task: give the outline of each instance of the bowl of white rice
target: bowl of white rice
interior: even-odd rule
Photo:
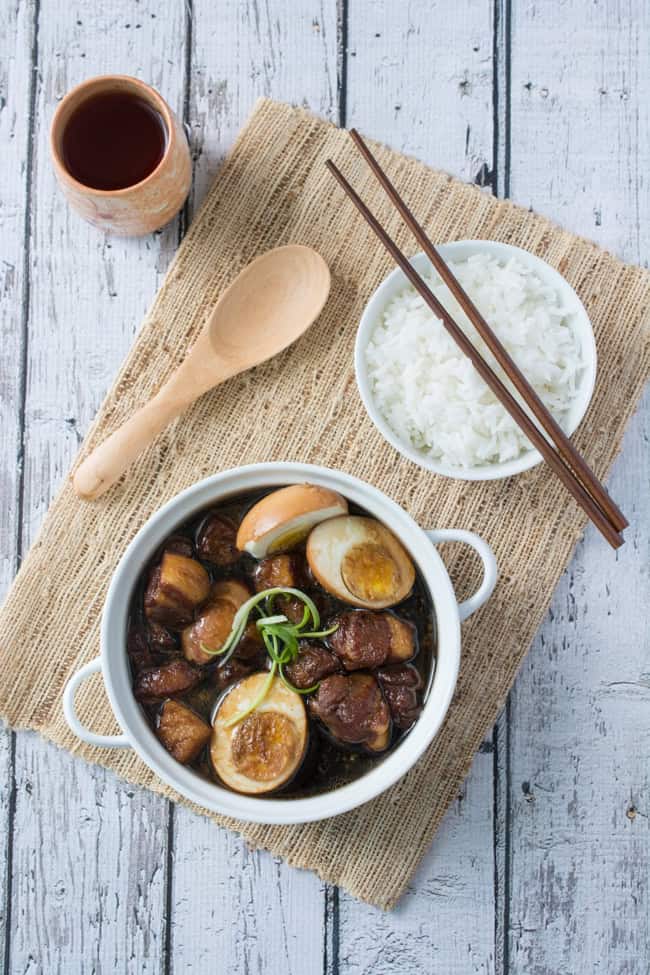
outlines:
[[[436,317],[398,267],[384,280],[367,304],[360,322],[355,349],[355,364],[358,387],[367,412],[381,433],[399,452],[420,466],[442,475],[469,480],[486,480],[513,476],[541,462],[542,458],[475,370]],[[566,433],[571,436],[584,416],[593,393],[596,373],[596,348],[589,317],[574,290],[558,272],[540,258],[512,245],[489,241],[459,241],[438,246],[438,250],[536,392]],[[436,296],[521,403],[520,398],[424,253],[410,259]]]

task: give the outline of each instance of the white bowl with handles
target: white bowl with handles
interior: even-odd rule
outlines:
[[[342,813],[369,801],[390,787],[414,765],[437,734],[447,712],[457,679],[461,648],[460,623],[488,600],[497,580],[497,568],[493,553],[485,541],[471,532],[454,529],[424,530],[398,505],[373,486],[341,471],[290,462],[257,464],[223,472],[195,484],[172,499],[146,522],[129,545],[113,576],[106,599],[101,624],[101,655],[80,669],[69,681],[63,695],[64,714],[72,731],[86,743],[97,746],[133,748],[143,761],[167,784],[188,799],[212,811],[244,821],[271,824],[289,824],[320,820]],[[167,536],[203,509],[222,503],[233,496],[305,481],[337,491],[385,524],[400,538],[417,565],[433,603],[437,633],[436,664],[421,715],[401,741],[365,775],[339,788],[308,798],[258,798],[237,794],[203,778],[171,757],[154,734],[132,692],[131,674],[126,649],[129,604],[140,574]],[[75,691],[88,676],[100,671],[122,735],[98,735],[82,725],[75,712]],[[466,542],[478,553],[484,568],[483,581],[473,596],[458,604],[449,576],[435,546],[444,541]]]
[[[538,450],[531,447],[512,460],[462,468],[441,462],[398,435],[376,405],[366,361],[366,349],[390,301],[410,283],[400,268],[395,268],[376,289],[364,309],[357,333],[355,348],[355,370],[358,389],[368,415],[384,438],[400,453],[422,468],[447,477],[473,481],[500,479],[521,473],[541,463],[542,457]],[[504,263],[514,258],[538,275],[543,283],[553,289],[572,318],[573,328],[583,365],[580,373],[575,396],[569,407],[562,425],[569,436],[573,434],[586,413],[594,391],[597,365],[597,356],[594,335],[588,315],[576,292],[559,272],[536,255],[510,244],[485,240],[461,240],[438,245],[437,250],[446,262],[461,262],[478,253],[487,254]],[[419,274],[431,272],[433,268],[428,257],[421,251],[409,260]]]

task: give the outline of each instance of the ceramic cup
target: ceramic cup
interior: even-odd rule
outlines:
[[[162,97],[152,88],[139,80],[128,76],[106,75],[87,80],[70,91],[58,106],[52,122],[50,138],[51,155],[57,179],[71,207],[90,223],[107,232],[123,236],[141,236],[155,231],[171,220],[181,208],[188,194],[191,183],[191,160],[187,139],[181,124]],[[161,161],[146,178],[130,186],[115,190],[101,190],[84,185],[71,175],[64,162],[62,149],[63,133],[72,115],[85,100],[96,95],[120,93],[135,95],[149,104],[162,118],[166,131],[166,147]]]

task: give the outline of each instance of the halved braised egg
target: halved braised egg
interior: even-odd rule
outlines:
[[[410,593],[415,580],[415,570],[412,560],[401,543],[391,531],[378,521],[368,517],[347,515],[323,522],[314,528],[308,538],[306,552],[308,563],[316,579],[329,593],[350,604],[367,609],[382,609],[399,603]]]
[[[269,672],[258,672],[245,678],[230,689],[218,703],[213,719],[213,730],[209,749],[211,762],[215,772],[226,785],[241,793],[256,795],[272,792],[284,786],[295,776],[305,757],[308,741],[308,721],[302,697],[288,688],[279,678],[274,677],[269,690],[259,705],[239,722],[232,724],[237,715],[246,711],[256,701],[269,677]]]
[[[250,509],[241,523],[237,535],[237,547],[259,559],[273,553],[289,551],[304,541],[313,527],[320,522],[347,513],[348,509],[347,501],[339,494],[326,488],[310,484],[300,484],[286,487],[268,494]]]

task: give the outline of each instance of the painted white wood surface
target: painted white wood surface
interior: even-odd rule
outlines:
[[[650,522],[647,505],[650,480],[650,396],[643,411],[633,419],[612,479],[612,490],[633,523],[624,546],[614,558],[590,529],[557,590],[552,607],[511,696],[506,789],[509,793],[509,900],[504,921],[510,969],[517,972],[646,972],[650,967],[650,914],[648,892],[650,769]],[[650,5],[627,0],[611,0],[592,5],[574,46],[554,43],[569,16],[578,16],[578,3],[558,6],[541,19],[530,5],[512,5],[512,146],[510,188],[517,200],[544,210],[564,224],[595,239],[627,260],[647,264],[650,254],[650,186],[645,175],[650,164]]]
[[[32,133],[32,164],[23,175],[31,190],[30,280],[24,434],[25,450],[22,547],[27,548],[50,501],[76,452],[80,433],[87,427],[128,346],[178,240],[178,228],[172,225],[161,235],[133,243],[101,237],[69,211],[57,190],[48,158],[48,124],[58,100],[72,86],[90,74],[113,70],[143,75],[168,96],[174,108],[182,106],[184,14],[180,7],[160,19],[156,3],[141,4],[136,13],[131,2],[117,2],[92,11],[47,0],[32,8],[37,70],[33,72],[35,117]],[[105,773],[78,763],[29,734],[17,735],[15,767],[16,797],[12,833],[12,875],[7,887],[11,905],[9,971],[50,972],[119,970],[158,971],[165,938],[167,804],[156,796],[134,793]],[[178,60],[163,55],[170,48],[182,55]],[[26,110],[16,103],[17,114]]]
[[[648,408],[633,423],[615,471],[615,493],[638,526],[615,564],[590,532],[579,548],[495,734],[476,759],[470,776],[398,911],[385,915],[261,854],[249,854],[240,840],[151,795],[133,790],[23,733],[0,740],[0,857],[11,851],[5,894],[11,904],[6,972],[198,971],[334,973],[645,972],[648,967],[648,704],[647,534]],[[440,0],[393,4],[385,0],[299,0],[139,3],[68,5],[35,0],[7,10],[2,27],[0,126],[5,176],[0,214],[1,329],[2,582],[9,580],[21,545],[28,545],[170,259],[180,234],[179,222],[142,242],[104,238],[66,211],[47,163],[47,126],[58,97],[75,82],[96,72],[122,70],[149,79],[190,122],[196,174],[191,207],[197,204],[258,93],[300,103],[469,179],[492,184],[632,260],[648,261],[648,160],[648,3],[622,0],[521,3]],[[20,309],[24,283],[26,193],[31,197],[28,228],[30,276],[25,411],[26,479],[16,463],[22,410]],[[31,166],[29,115],[32,79],[36,113]],[[35,38],[38,71],[31,71]]]
[[[0,24],[0,139],[4,170],[13,177],[6,179],[0,196],[0,575],[0,599],[2,599],[17,568],[19,535],[22,458],[21,440],[23,391],[24,311],[28,298],[27,256],[25,247],[26,225],[25,215],[27,187],[25,177],[28,152],[33,35],[33,7],[26,3],[9,9]],[[13,819],[14,790],[13,755],[15,736],[0,726],[0,871],[5,882],[11,871],[11,840],[9,824]],[[10,922],[8,882],[0,884],[0,960],[5,958],[7,929]]]

